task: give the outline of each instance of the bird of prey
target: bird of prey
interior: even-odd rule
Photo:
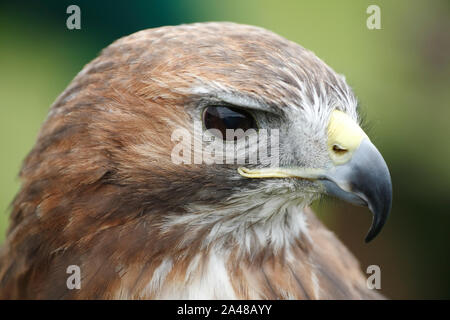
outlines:
[[[118,40],[103,50],[98,57],[86,65],[54,103],[20,172],[21,188],[13,202],[8,233],[0,253],[0,297],[36,299],[362,299],[383,298],[379,293],[368,289],[357,260],[335,236],[321,224],[308,206],[316,199],[327,194],[354,204],[367,206],[373,213],[373,222],[366,241],[373,239],[383,226],[391,209],[392,189],[389,171],[381,155],[361,128],[355,96],[345,80],[310,51],[262,28],[231,23],[199,23],[144,30]],[[258,160],[254,163],[195,161],[180,162],[173,159],[174,147],[182,141],[187,146],[189,139],[174,139],[174,131],[182,129],[196,139],[194,122],[200,122],[201,131],[253,130],[278,129],[278,165]],[[236,147],[241,138],[216,135],[213,142]],[[79,267],[80,287],[69,287],[70,266]],[[179,154],[194,159],[200,150],[193,148],[192,154],[185,150]],[[249,157],[255,149],[247,148]]]

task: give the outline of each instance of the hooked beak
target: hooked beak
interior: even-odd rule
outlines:
[[[249,178],[300,178],[318,181],[324,188],[327,194],[356,205],[367,206],[373,214],[372,225],[365,239],[366,243],[373,240],[379,233],[386,222],[392,206],[392,187],[390,174],[387,166],[381,154],[362,130],[350,117],[339,111],[334,111],[331,117],[328,132],[328,141],[330,156],[334,165],[330,169],[292,168],[272,168],[250,169],[241,167],[237,171],[243,176]]]
[[[375,238],[381,230],[387,220],[392,204],[392,187],[390,175],[388,168],[383,158],[375,146],[366,138],[361,143],[349,162],[334,167],[330,170],[320,179],[328,194],[353,204],[367,206],[373,214],[373,219],[371,227],[365,239],[368,242]]]

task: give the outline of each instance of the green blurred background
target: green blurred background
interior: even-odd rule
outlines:
[[[335,70],[344,74],[358,96],[370,126],[369,134],[384,156],[391,170],[394,189],[394,200],[391,216],[381,235],[372,244],[364,244],[363,239],[372,219],[367,209],[354,207],[338,202],[323,202],[314,206],[320,217],[348,246],[360,260],[363,269],[372,264],[380,265],[382,292],[393,299],[450,298],[450,215],[449,210],[450,164],[450,1],[373,0],[337,1],[245,1],[241,0],[225,1],[73,1],[21,2],[1,3],[0,11],[0,243],[4,238],[8,222],[9,205],[19,187],[17,176],[22,161],[33,145],[39,129],[52,103],[81,68],[98,54],[100,50],[116,39],[142,29],[166,25],[204,21],[232,21],[265,27],[312,50]],[[66,9],[71,3],[81,7],[81,30],[67,30],[66,25]],[[381,7],[381,30],[368,30],[366,26],[366,8],[373,3]]]

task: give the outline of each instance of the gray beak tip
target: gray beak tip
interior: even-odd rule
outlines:
[[[369,208],[372,213],[373,211],[373,218],[371,227],[365,239],[365,242],[368,243],[374,239],[378,235],[385,224],[387,220],[391,210],[392,206],[392,188],[391,181],[386,179],[384,185],[379,186],[382,191],[378,193],[381,199],[377,199],[378,201],[374,203],[369,202]]]

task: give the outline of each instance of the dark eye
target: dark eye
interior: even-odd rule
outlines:
[[[219,130],[222,134],[223,139],[226,140],[226,129],[232,129],[234,130],[241,129],[245,131],[249,129],[257,129],[256,122],[251,114],[243,110],[237,108],[222,106],[209,106],[204,110],[203,121],[206,129],[215,129]]]

